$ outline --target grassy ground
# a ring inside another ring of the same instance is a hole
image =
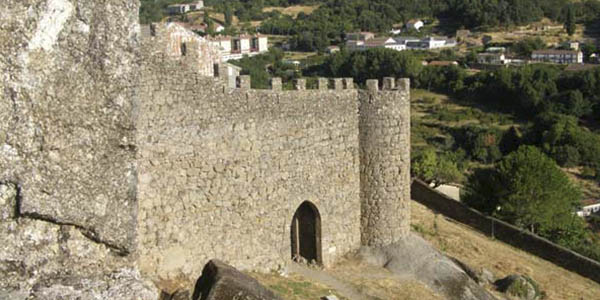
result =
[[[468,227],[446,219],[442,215],[437,215],[425,207],[413,201],[412,206],[412,224],[416,231],[441,251],[462,261],[476,270],[483,268],[490,270],[498,279],[511,274],[526,274],[535,280],[546,294],[546,299],[600,299],[600,285],[588,279],[568,271],[549,262],[508,245],[491,239]]]
[[[433,292],[425,285],[412,278],[400,278],[385,269],[362,264],[353,260],[344,260],[329,269],[319,271],[328,277],[332,277],[360,292],[362,296],[353,297],[354,299],[367,300],[387,300],[391,299],[414,300],[441,300],[445,298]],[[287,278],[275,273],[264,274],[258,273],[250,273],[250,275],[284,299],[288,300],[311,299],[319,299],[324,296],[335,295],[340,299],[347,299],[334,287],[323,284],[319,277],[309,278],[296,274],[290,274]]]
[[[338,294],[335,290],[317,282],[305,278],[297,274],[293,274],[287,277],[283,277],[276,273],[263,274],[261,273],[250,273],[250,275],[258,280],[262,284],[270,289],[277,294],[287,300],[314,299],[319,299],[324,296],[334,294],[340,299],[345,299]]]
[[[479,107],[473,103],[466,104],[451,98],[446,95],[431,92],[419,89],[413,89],[411,92],[411,144],[412,148],[426,146],[428,143],[436,148],[439,141],[450,140],[451,136],[448,130],[469,125],[476,125],[488,128],[495,128],[505,130],[513,126],[519,127],[521,126],[512,116],[494,111],[486,111],[484,107]]]
[[[308,15],[310,14],[320,6],[318,5],[308,6],[296,5],[298,6],[280,7],[267,7],[263,8],[263,12],[268,12],[276,10],[282,13],[283,14],[293,16],[291,17],[296,18],[299,13],[302,12]]]
[[[556,45],[564,41],[572,40],[585,41],[594,41],[597,37],[597,32],[586,28],[582,25],[578,24],[575,34],[571,36],[568,35],[563,27],[563,24],[544,19],[544,20],[525,26],[516,26],[511,28],[475,34],[475,35],[466,39],[468,43],[481,45],[481,38],[485,35],[492,36],[492,42],[496,43],[515,42],[527,38],[536,38],[538,37],[545,41],[547,45],[551,46]]]

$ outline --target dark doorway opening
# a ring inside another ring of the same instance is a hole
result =
[[[292,252],[291,250],[292,259],[296,261],[305,261],[309,263],[313,263],[322,264],[321,247],[321,224],[320,215],[315,205],[307,201],[305,201],[299,206],[294,215],[291,226],[291,242]]]

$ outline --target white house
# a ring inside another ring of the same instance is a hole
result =
[[[596,204],[589,205],[582,207],[582,209],[576,212],[579,217],[586,217],[596,213],[600,212],[600,203],[596,203]]]
[[[396,41],[405,45],[406,49],[413,50],[423,50],[443,48],[456,46],[456,40],[444,38],[436,37],[429,37],[421,39],[412,37],[397,37]]]
[[[501,64],[505,64],[506,62],[506,58],[504,53],[500,52],[487,52],[485,53],[481,53],[477,54],[477,62],[480,64],[494,64],[496,65]]]
[[[359,51],[366,50],[372,48],[383,48],[392,49],[398,51],[406,50],[406,46],[403,44],[397,42],[394,38],[388,37],[382,37],[378,38],[373,38],[366,40],[350,40],[346,42],[346,48],[350,50],[355,50]]]
[[[411,19],[405,25],[408,30],[413,29],[419,31],[419,29],[423,27],[424,25],[423,21],[419,19]]]
[[[226,36],[221,36],[210,38],[211,44],[218,48],[220,52],[222,60],[224,61],[240,59],[245,55],[252,56],[269,51],[268,50],[268,36],[258,35],[253,36],[249,35],[242,35],[234,37]]]
[[[331,46],[327,47],[327,52],[328,54],[332,54],[340,51],[340,50],[339,46]]]
[[[383,37],[381,38],[375,38],[365,41],[364,46],[364,48],[384,48],[391,49],[399,51],[406,50],[406,45],[397,42],[394,38],[388,37]]]
[[[186,13],[190,11],[196,11],[202,9],[204,6],[204,2],[202,0],[191,3],[181,4],[177,4],[169,5],[167,8],[168,13],[171,14],[182,14]]]
[[[563,43],[562,42],[562,46],[569,49],[573,50],[578,51],[580,47],[580,43],[576,41],[567,41]]]

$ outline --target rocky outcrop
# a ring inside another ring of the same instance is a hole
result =
[[[136,199],[135,133],[133,114],[136,98],[138,59],[138,1],[122,0],[2,0],[0,7],[0,89],[0,299],[156,299],[158,295],[152,284],[144,281],[134,266],[134,258],[126,255],[134,250],[137,206]]]
[[[15,208],[19,200],[19,190],[15,184],[0,184],[0,299],[153,299],[157,299],[159,294],[151,282],[144,281],[134,267],[131,258],[122,256],[106,245],[92,241],[83,234],[80,228],[70,225],[61,225],[41,220],[19,217],[16,213]]]
[[[3,75],[0,79],[0,181],[18,183],[21,195],[18,211],[20,215],[84,229],[87,236],[125,253],[132,250],[135,237],[135,149],[132,145],[135,135],[133,116],[137,70],[138,1],[120,0],[97,1],[87,0],[4,0],[0,6],[0,69]]]
[[[465,272],[463,268],[450,258],[440,253],[419,236],[412,234],[407,237],[392,245],[381,248],[369,248],[363,247],[359,253],[359,258],[368,263],[374,265],[381,266],[396,274],[406,276],[412,276],[427,285],[434,290],[444,295],[449,299],[474,300],[491,300],[496,299],[481,287]]]
[[[198,300],[228,300],[232,299],[249,300],[279,300],[281,299],[263,286],[256,280],[238,271],[234,268],[218,260],[213,259],[207,263],[203,270],[202,275],[198,280],[193,299]]]

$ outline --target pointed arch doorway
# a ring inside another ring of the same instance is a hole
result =
[[[319,212],[316,206],[309,201],[305,201],[297,209],[293,217],[291,227],[291,256],[294,261],[301,261],[314,262],[318,264],[322,264],[321,245],[321,220]]]

